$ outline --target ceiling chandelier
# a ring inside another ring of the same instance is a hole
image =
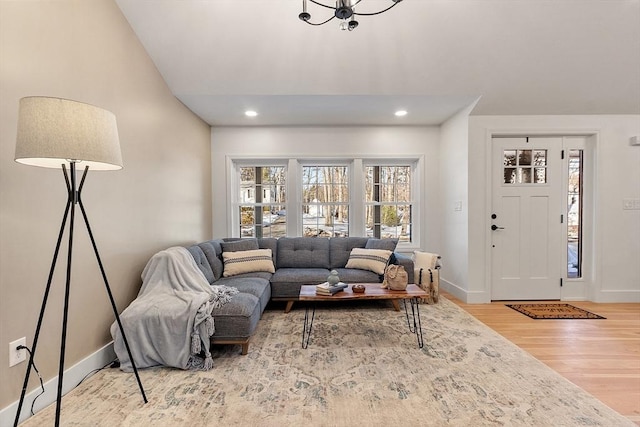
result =
[[[380,14],[386,12],[402,1],[403,0],[391,0],[391,5],[379,11],[375,12],[362,13],[356,12],[355,7],[364,0],[336,0],[335,6],[327,5],[314,0],[303,0],[303,10],[299,15],[299,19],[310,25],[319,26],[327,23],[335,18],[341,20],[339,28],[343,30],[353,31],[359,24],[355,17],[358,16],[371,16]],[[314,23],[310,21],[311,15],[307,10],[307,1],[319,6],[333,10],[333,16],[321,22]]]

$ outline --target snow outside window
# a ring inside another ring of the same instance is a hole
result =
[[[302,216],[303,236],[324,237],[344,237],[349,236],[349,179],[347,166],[327,166],[315,165],[302,167]]]
[[[365,219],[366,233],[367,237],[384,238],[398,238],[400,242],[412,242],[413,207],[412,196],[412,165],[370,165],[365,167]]]
[[[286,235],[286,168],[282,166],[248,166],[239,168],[240,180],[239,199],[240,237],[281,237]]]

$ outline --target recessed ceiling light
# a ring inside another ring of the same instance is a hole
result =
[[[244,112],[247,117],[255,117],[259,114],[255,111],[251,110],[248,110]]]
[[[399,110],[395,112],[395,116],[400,117],[406,116],[409,113],[405,110]]]

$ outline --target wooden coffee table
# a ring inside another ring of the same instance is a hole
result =
[[[371,300],[390,300],[393,304],[395,309],[399,312],[399,300],[403,301],[407,323],[410,332],[416,334],[417,341],[419,349],[423,347],[423,338],[418,300],[427,297],[428,293],[423,290],[415,284],[409,284],[406,290],[402,291],[394,291],[382,288],[380,283],[365,283],[365,293],[357,293],[353,292],[350,285],[346,289],[331,296],[321,295],[317,295],[315,291],[316,285],[303,285],[300,291],[299,300],[313,303],[305,307],[305,312],[302,342],[302,348],[306,349],[308,346],[315,316],[315,309],[318,302],[335,302]],[[411,308],[411,320],[407,306],[408,300]]]

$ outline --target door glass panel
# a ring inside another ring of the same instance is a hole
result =
[[[504,153],[504,166],[515,166],[516,164],[516,150],[505,150]]]
[[[531,168],[518,168],[518,183],[531,183]]]
[[[503,151],[503,184],[547,184],[547,150],[539,149],[532,149],[522,150],[508,149]]]
[[[546,150],[534,150],[534,165],[537,166],[545,166],[546,164]]]
[[[519,165],[531,165],[532,154],[532,150],[518,150],[519,154],[518,158],[519,162],[518,161]]]
[[[583,183],[583,150],[569,150],[569,167],[567,200],[568,204],[567,217],[567,247],[568,263],[567,278],[578,278],[582,277],[582,205]]]
[[[512,184],[516,182],[516,169],[514,168],[504,168],[504,183],[507,184]]]

